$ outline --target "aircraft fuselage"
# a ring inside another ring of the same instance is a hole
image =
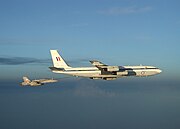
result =
[[[52,70],[52,72],[57,73],[72,75],[74,76],[87,77],[94,79],[100,79],[113,78],[117,78],[129,76],[142,76],[140,77],[146,76],[150,76],[155,75],[161,73],[161,70],[155,67],[151,66],[119,66],[119,71],[116,71],[112,72],[100,70],[96,67],[82,67],[72,68],[68,68],[64,70]]]

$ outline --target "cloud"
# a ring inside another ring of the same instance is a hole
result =
[[[39,59],[27,57],[0,57],[0,65],[17,65],[35,63],[41,64],[44,63],[49,63],[50,61],[50,59]]]
[[[97,11],[101,14],[110,15],[118,15],[129,14],[142,13],[147,12],[153,9],[151,8],[153,7],[148,6],[144,7],[128,6],[130,7],[113,7],[105,10]]]
[[[88,97],[114,97],[118,95],[119,94],[110,91],[101,89],[96,86],[79,86],[74,90],[74,94],[79,96]]]
[[[0,65],[14,65],[29,64],[50,64],[52,62],[51,59],[39,59],[28,57],[14,57],[0,56]],[[78,58],[78,59],[67,60],[67,63],[71,65],[72,64],[87,63],[89,63],[89,60],[93,60],[89,58],[90,59],[86,58],[87,59],[82,58]]]
[[[78,96],[87,97],[116,97],[120,95],[116,92],[112,92],[114,91],[103,88],[96,83],[94,82],[96,81],[88,81],[83,79],[82,81],[82,79],[78,81],[78,85],[76,87],[73,91],[74,95]]]

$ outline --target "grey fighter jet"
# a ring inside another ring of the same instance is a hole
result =
[[[51,83],[56,82],[59,80],[50,79],[46,79],[32,80],[32,81],[27,78],[29,77],[23,77],[23,83],[22,81],[21,86],[40,86],[45,84],[46,83]]]

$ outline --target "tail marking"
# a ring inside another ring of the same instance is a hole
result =
[[[57,62],[58,61],[61,61],[61,58],[60,57],[56,57]]]

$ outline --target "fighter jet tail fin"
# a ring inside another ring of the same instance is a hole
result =
[[[71,68],[64,60],[60,55],[57,50],[50,50],[51,56],[52,56],[53,66],[57,68],[62,68],[66,69],[67,68]]]
[[[23,80],[25,83],[30,83],[31,81],[27,78],[29,77],[25,77],[24,75]]]

